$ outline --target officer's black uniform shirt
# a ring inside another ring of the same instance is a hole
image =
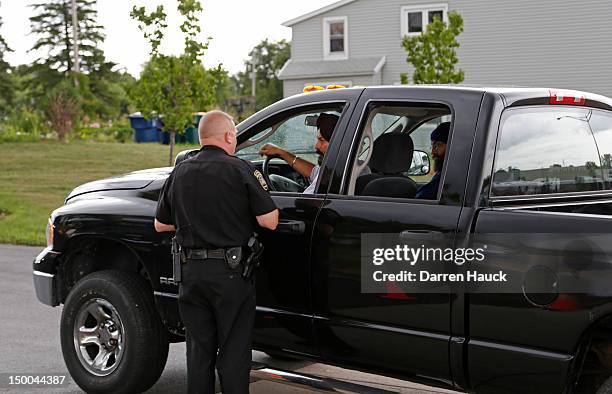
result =
[[[256,227],[256,217],[274,211],[276,207],[267,190],[267,186],[260,172],[254,169],[249,162],[227,154],[224,150],[215,146],[207,145],[201,149],[197,155],[178,164],[167,179],[161,192],[157,208],[156,217],[159,222],[174,225],[177,229],[176,233],[179,244],[185,248],[224,248],[238,246],[246,246]]]

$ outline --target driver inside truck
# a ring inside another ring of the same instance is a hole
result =
[[[316,125],[317,127],[317,136],[314,148],[318,156],[318,162],[316,165],[304,159],[273,144],[267,143],[260,148],[259,154],[263,156],[278,156],[290,165],[296,171],[301,175],[310,180],[310,185],[304,190],[303,194],[314,194],[315,189],[320,169],[324,156],[327,152],[332,135],[338,121],[339,117],[336,115],[325,113],[321,113],[318,117]]]

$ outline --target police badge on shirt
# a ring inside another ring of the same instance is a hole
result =
[[[264,190],[268,191],[268,186],[262,174],[259,170],[255,170],[253,174],[260,184]]]

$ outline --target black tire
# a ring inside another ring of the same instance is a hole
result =
[[[609,377],[600,385],[596,393],[597,394],[611,394],[612,392],[612,377]]]
[[[63,357],[69,372],[76,383],[87,393],[138,393],[149,389],[159,378],[166,364],[169,346],[165,329],[156,310],[151,289],[146,280],[134,273],[107,270],[93,273],[80,280],[73,288],[67,298],[62,312],[60,332]],[[100,362],[96,364],[98,354]]]

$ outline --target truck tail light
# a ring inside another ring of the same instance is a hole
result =
[[[380,298],[394,300],[405,300],[403,301],[412,300],[416,300],[416,297],[407,294],[394,282],[387,282],[386,287],[387,293],[378,295]]]
[[[586,98],[584,95],[578,96],[568,93],[550,91],[550,104],[555,105],[567,105],[584,106],[586,103]]]
[[[46,236],[47,246],[51,246],[53,245],[54,237],[54,226],[50,218],[49,218],[46,229]]]
[[[550,310],[559,311],[570,311],[579,309],[579,305],[575,298],[571,295],[561,293],[558,297],[549,307]]]

